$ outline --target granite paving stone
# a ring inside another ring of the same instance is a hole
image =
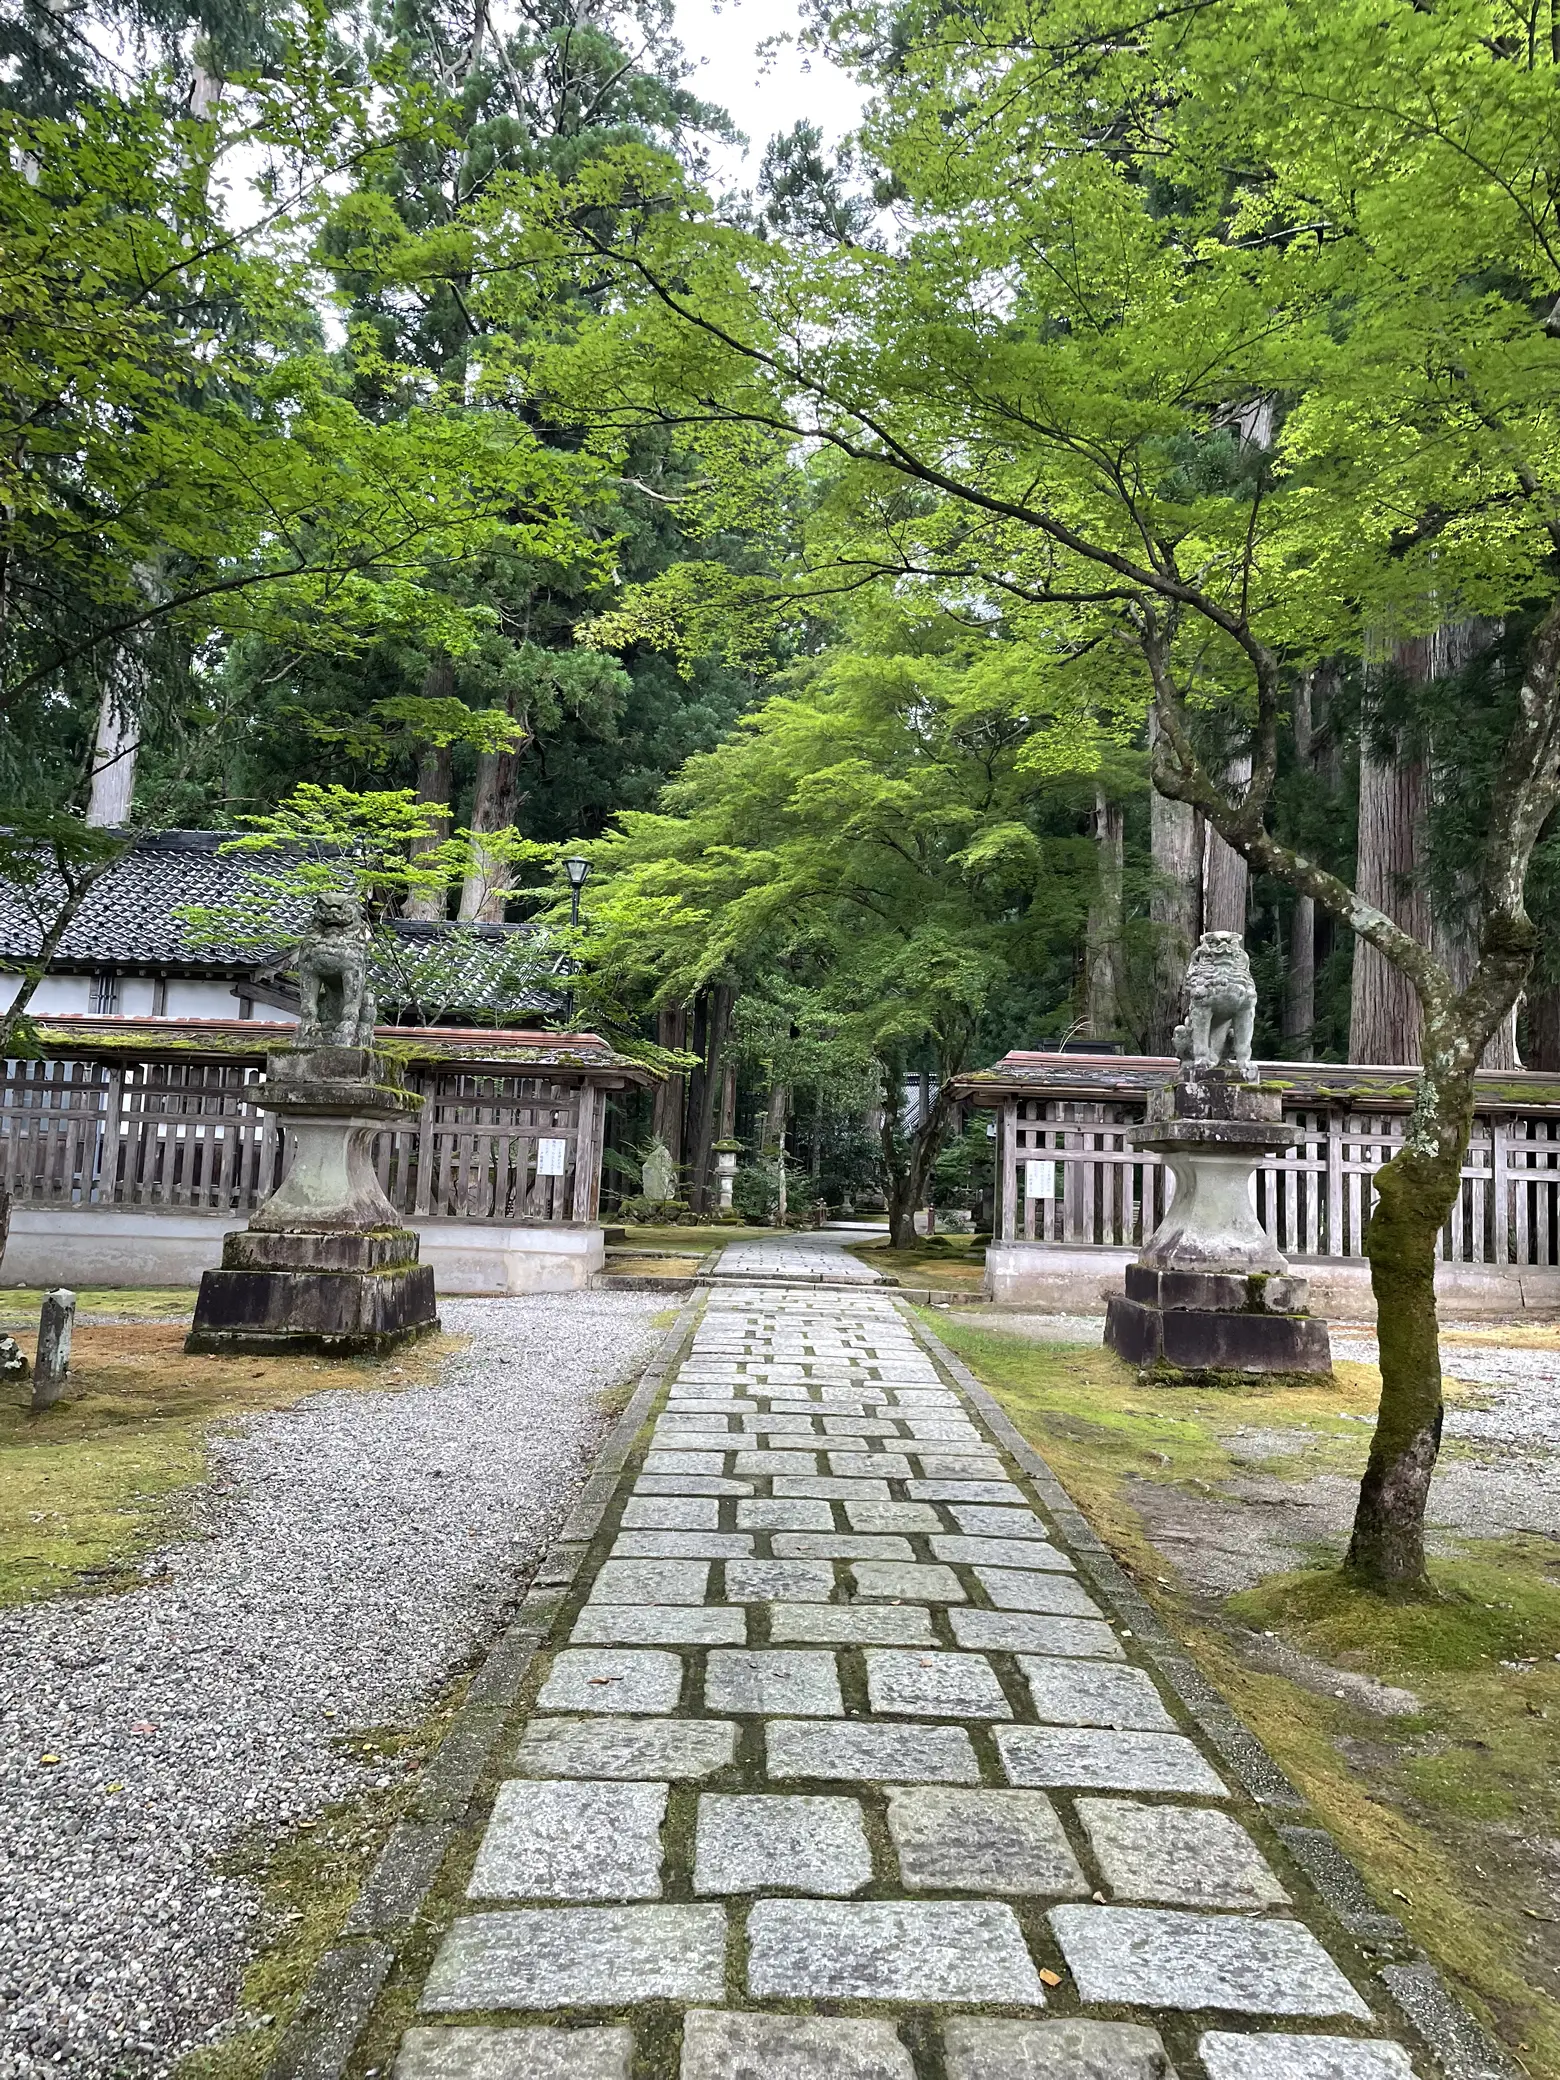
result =
[[[661,1897],[661,1829],[667,1809],[668,1785],[650,1781],[511,1780],[501,1783],[467,1890],[468,1898],[522,1900],[635,1900]]]
[[[966,1649],[1041,1654],[1064,1654],[1097,1645],[1104,1654],[1110,1654],[1115,1636],[1092,1622],[1022,1612],[995,1611],[967,1608],[950,1612],[950,1619],[957,1643]]]
[[[1102,1906],[1066,1906],[1052,1909],[1049,1918],[1083,2002],[1156,2006],[1174,2010],[1222,2009],[1254,2014],[1370,2017],[1370,2008],[1306,1926],[1293,1920],[1202,1915],[1165,1909]]]
[[[857,1721],[844,1725],[773,1719],[764,1729],[768,1773],[771,1778],[877,1782],[978,1782],[981,1773],[967,1730],[953,1726],[913,1726]]]
[[[529,2026],[419,2026],[405,2032],[391,2080],[630,2080],[633,2041],[631,2029],[620,2026],[574,2030]]]
[[[752,1496],[752,1483],[714,1475],[699,1476],[641,1474],[635,1485],[634,1493],[642,1495],[684,1496]]]
[[[836,1645],[928,1647],[935,1645],[929,1610],[924,1606],[887,1604],[883,1605],[784,1603],[773,1606],[769,1613],[769,1634],[772,1642],[807,1642]]]
[[[716,1606],[668,1605],[606,1605],[587,1603],[579,1614],[570,1636],[572,1645],[704,1646],[745,1644],[746,1624],[744,1611]]]
[[[797,1476],[806,1477],[816,1474],[819,1470],[817,1454],[794,1451],[751,1450],[737,1452],[733,1468],[739,1475],[756,1477]]]
[[[774,1480],[774,1493],[778,1496],[833,1500],[871,1499],[885,1501],[890,1500],[888,1479],[874,1481],[858,1480],[835,1476],[784,1476]]]
[[[542,1711],[597,1711],[615,1714],[632,1713],[665,1714],[674,1710],[680,1698],[684,1669],[680,1656],[671,1652],[568,1648],[557,1654],[537,1700]]]
[[[909,1502],[872,1502],[860,1503],[848,1501],[842,1507],[853,1532],[872,1534],[899,1533],[917,1534],[938,1532],[941,1528],[934,1505]]]
[[[1057,1643],[1050,1651],[1090,1657],[1119,1658],[1125,1652],[1120,1639],[1103,1617],[1089,1618],[1067,1617],[1054,1609],[1055,1590],[1049,1585],[1058,1578],[1021,1573],[1015,1569],[973,1569],[975,1577],[998,1610],[1025,1611],[1052,1618],[1062,1628],[1053,1635]],[[1073,1642],[1067,1647],[1060,1645],[1063,1639]]]
[[[704,1794],[699,1799],[695,1838],[694,1891],[700,1895],[754,1893],[781,1890],[840,1897],[855,1893],[873,1880],[872,1858],[857,1800],[832,1796]]]
[[[771,1541],[776,1556],[841,1560],[913,1561],[913,1547],[901,1536],[830,1532],[826,1533],[777,1533]]]
[[[983,1655],[945,1652],[919,1653],[910,1650],[868,1649],[865,1654],[870,1705],[875,1712],[914,1716],[992,1720],[1012,1718],[1012,1709],[989,1662]]]
[[[631,1495],[625,1503],[620,1524],[624,1530],[639,1529],[715,1531],[719,1521],[719,1501],[714,1498],[680,1498]]]
[[[812,2018],[760,2012],[694,2010],[685,2019],[680,2080],[915,2080],[912,2061],[892,2022],[837,2018]]]
[[[1165,1707],[1151,1676],[1140,1668],[1069,1660],[1043,1659],[1025,1655],[1019,1662],[1038,1719],[1046,1723],[1155,1731],[1174,1731],[1177,1723]],[[1045,1620],[1027,1620],[1015,1615],[1003,1621],[1044,1626]]]
[[[890,1417],[849,1417],[827,1414],[822,1418],[824,1431],[831,1436],[858,1436],[864,1438],[898,1438],[902,1433],[902,1425],[897,1419]]]
[[[931,1541],[935,1557],[953,1564],[980,1565],[1012,1571],[1070,1572],[1065,1556],[1039,1538],[1019,1540],[969,1536],[961,1534],[941,1534]]]
[[[885,1563],[866,1561],[852,1565],[851,1574],[856,1593],[859,1597],[940,1603],[957,1603],[966,1601],[966,1592],[951,1568],[942,1565]]]
[[[705,1560],[740,1558],[752,1555],[753,1537],[747,1533],[662,1530],[628,1530],[620,1532],[610,1551],[609,1560],[688,1558]]]
[[[829,1601],[835,1588],[834,1570],[828,1562],[780,1559],[728,1562],[725,1573],[725,1594],[732,1602],[760,1602],[787,1600],[817,1603]]]
[[[540,1777],[701,1780],[731,1765],[736,1757],[738,1729],[734,1723],[712,1719],[692,1720],[534,1718],[527,1723],[517,1748],[515,1766],[519,1774]]]
[[[710,1711],[750,1714],[786,1713],[814,1717],[842,1717],[844,1709],[834,1655],[827,1652],[716,1649],[707,1658],[705,1674],[705,1702]]]
[[[649,1475],[721,1475],[726,1471],[723,1452],[667,1449],[651,1449],[644,1455],[643,1472]]]
[[[1023,1505],[1023,1492],[1012,1482],[992,1480],[959,1480],[916,1478],[907,1483],[906,1492],[909,1499],[953,1503],[981,1503]]]
[[[1017,1592],[1022,1602],[1007,1601],[998,1604],[998,1609],[1015,1609],[1047,1615],[1083,1617],[1105,1623],[1104,1612],[1075,1577],[1069,1574],[1000,1568],[975,1570],[976,1578],[989,1591],[988,1574],[1017,1578]],[[1014,1586],[1004,1581],[1002,1587],[1008,1591]]]
[[[989,2003],[1043,2005],[1044,1992],[1011,1907],[992,1901],[901,1901],[842,1902],[762,1898],[748,1916],[748,1990],[753,1996],[787,1999],[857,1999],[927,2003]]]
[[[1171,1792],[1210,1796],[1226,1795],[1223,1783],[1187,1736],[1172,1734],[1048,1726],[998,1727],[996,1738],[1006,1774],[1014,1785]]]
[[[753,1498],[737,1503],[738,1528],[755,1531],[830,1531],[833,1527],[832,1507],[828,1502],[789,1500],[773,1498]]]
[[[954,2017],[942,2024],[946,2080],[1175,2080],[1159,2032],[1141,2025],[1070,2018],[1041,2021]]]
[[[1031,1540],[1047,1540],[1048,1534],[1040,1518],[1029,1508],[1018,1509],[986,1504],[953,1503],[947,1508],[962,1534],[974,1536],[1009,1537]]]
[[[1052,1804],[1042,1792],[928,1787],[896,1787],[889,1791],[888,1824],[898,1857],[901,1881],[912,1890],[965,1891],[1066,1898],[1087,1896],[1091,1889]]]
[[[493,1912],[459,1918],[444,1937],[430,1969],[419,2005],[424,2012],[613,2007],[653,2000],[705,2001],[723,1996],[727,1927],[724,1908],[703,1904],[608,1907],[536,1908]]]
[[[826,1455],[830,1473],[837,1477],[888,1480],[908,1477],[911,1469],[907,1458],[900,1454],[888,1451],[877,1451],[853,1453],[832,1448]]]
[[[1198,2054],[1210,2080],[1410,2080],[1412,2064],[1404,2048],[1395,2042],[1322,2035],[1263,2032],[1244,2033],[1213,2031],[1204,2033],[1198,2041]]]
[[[1120,1899],[1184,1905],[1258,1909],[1288,1903],[1289,1895],[1245,1829],[1227,1812],[1170,1805],[1144,1805],[1128,1800],[1081,1798],[1074,1803],[1109,1892]]]
[[[600,1566],[590,1592],[590,1600],[600,1603],[645,1604],[701,1604],[706,1600],[710,1571],[707,1562],[688,1560],[607,1560]]]
[[[982,1480],[1000,1480],[1005,1472],[1001,1460],[991,1454],[963,1454],[940,1450],[935,1452],[919,1451],[915,1453],[915,1472],[921,1479]]]

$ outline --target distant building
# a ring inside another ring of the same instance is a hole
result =
[[[298,1019],[298,996],[283,953],[196,945],[176,912],[190,904],[212,908],[239,900],[255,867],[255,856],[220,852],[229,834],[201,831],[168,831],[145,834],[89,893],[29,1007],[39,1018]],[[396,920],[391,952],[376,964],[382,1022],[420,1026],[514,1026],[559,1014],[568,999],[538,976],[541,949],[530,925],[459,925]],[[0,881],[0,959],[19,965],[37,955],[39,928],[13,890]],[[15,974],[0,973],[0,1009],[12,1001],[20,984]]]

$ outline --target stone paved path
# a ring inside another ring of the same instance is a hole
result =
[[[718,1279],[772,1279],[839,1284],[875,1285],[883,1283],[883,1274],[847,1252],[846,1244],[863,1240],[867,1231],[835,1232],[819,1230],[730,1243],[720,1253],[715,1274]]]
[[[1055,1523],[886,1293],[716,1287],[643,1451],[630,1459],[532,1680],[460,1906],[436,1945],[394,2064],[395,2080],[1131,2080],[1406,2080],[1412,2069],[1368,1960],[1325,1915],[1281,1837],[1081,1581]]]

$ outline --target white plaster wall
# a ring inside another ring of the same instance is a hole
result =
[[[4,1284],[37,1287],[172,1287],[198,1284],[202,1271],[220,1265],[223,1235],[242,1222],[175,1209],[23,1206],[15,1207],[0,1277]],[[510,1294],[583,1290],[605,1263],[604,1231],[600,1226],[572,1225],[511,1226],[432,1219],[412,1222],[421,1237],[421,1260],[433,1266],[438,1291],[468,1294]]]
[[[593,1275],[605,1268],[604,1228],[595,1225],[553,1224],[522,1226],[425,1219],[410,1221],[421,1237],[421,1261],[433,1265],[438,1291],[468,1294],[512,1294],[586,1289]]]
[[[129,1018],[149,1017],[153,1015],[154,978],[149,977],[123,977],[120,984],[120,999],[117,1015]]]
[[[989,1244],[986,1257],[985,1290],[997,1305],[1063,1313],[1101,1313],[1106,1295],[1123,1291],[1125,1267],[1136,1259],[1134,1251],[1021,1242]],[[1523,1310],[1560,1308],[1560,1271],[1533,1267],[1443,1263],[1437,1266],[1437,1299],[1449,1316],[1506,1315]],[[1311,1259],[1291,1257],[1292,1270],[1310,1281],[1310,1311],[1333,1320],[1371,1321],[1375,1311],[1368,1264],[1364,1259]]]
[[[41,980],[31,1002],[30,1010],[36,1017],[85,1015],[89,1008],[90,979],[85,975],[48,975]],[[8,1008],[15,998],[21,985],[21,978],[15,975],[0,976],[0,1009]]]

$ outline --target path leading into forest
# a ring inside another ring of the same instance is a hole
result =
[[[499,1779],[430,1930],[414,1942],[394,2007],[418,2012],[394,2052],[397,2080],[1051,2080],[1407,2080],[1405,2012],[1431,2014],[1439,1984],[1312,1826],[1297,1795],[1168,1638],[1060,1490],[961,1369],[933,1350],[886,1293],[716,1286],[649,1435],[597,1489],[585,1551],[498,1746]]]
[[[849,1230],[813,1230],[729,1243],[720,1251],[714,1274],[717,1280],[777,1280],[811,1284],[871,1286],[884,1283],[883,1274],[849,1253],[846,1246],[876,1231],[864,1228]]]

